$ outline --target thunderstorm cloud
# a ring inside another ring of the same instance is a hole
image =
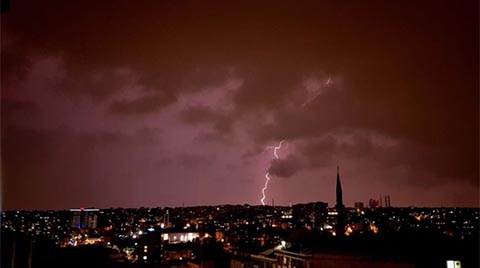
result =
[[[479,181],[478,50],[479,45],[478,1],[432,1],[410,2],[376,1],[372,2],[306,1],[301,4],[281,1],[228,1],[222,2],[142,1],[38,1],[11,1],[10,10],[1,14],[1,78],[2,209],[64,209],[72,207],[101,207],[169,206],[227,203],[240,204],[259,204],[266,170],[279,180],[273,180],[266,194],[278,203],[319,201],[334,202],[336,166],[340,166],[346,204],[389,193],[393,204],[403,206],[477,206]],[[289,141],[277,160],[264,148],[285,139]]]

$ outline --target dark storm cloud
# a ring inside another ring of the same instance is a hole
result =
[[[221,86],[229,76],[227,69],[209,68],[201,69],[197,67],[179,68],[168,66],[162,72],[142,70],[144,75],[137,77],[138,83],[141,83],[142,87],[140,91],[143,96],[136,99],[120,100],[112,102],[110,106],[110,111],[117,115],[139,115],[158,112],[169,105],[176,102],[180,95],[184,95],[189,93],[196,92],[215,87]],[[220,129],[223,127],[222,122],[217,121],[214,125]]]
[[[131,133],[127,133],[108,131],[84,132],[77,133],[72,131],[71,135],[75,137],[80,140],[80,143],[84,143],[88,145],[104,147],[105,146],[115,146],[122,145],[133,146],[150,145],[155,144],[159,142],[158,136],[162,131],[156,128],[149,128],[145,127],[136,130]]]
[[[448,182],[453,177],[460,181],[470,182],[474,187],[478,187],[478,181],[473,170],[469,170],[469,165],[462,164],[449,157],[439,157],[438,154],[449,149],[440,147],[433,150],[425,145],[404,141],[390,141],[378,134],[365,132],[351,131],[344,131],[333,134],[324,135],[319,138],[309,139],[297,142],[295,152],[291,153],[285,158],[272,161],[268,170],[273,176],[286,178],[294,176],[303,170],[329,167],[343,164],[338,160],[345,159],[353,159],[358,163],[369,162],[391,171],[398,169],[406,169],[411,175],[399,179],[399,183],[429,187]],[[345,133],[350,133],[346,138]]]
[[[271,175],[273,175],[277,177],[286,178],[290,177],[296,173],[302,168],[302,164],[300,160],[295,157],[295,156],[290,155],[285,159],[276,159],[272,161],[268,171]]]
[[[190,153],[180,153],[176,158],[176,163],[181,167],[190,169],[191,168],[196,168],[208,166],[215,160],[211,157],[203,156]]]
[[[320,139],[315,139],[300,143],[296,155],[300,157],[303,168],[313,168],[324,167],[330,165],[339,165],[338,160],[344,157],[355,159],[358,161],[371,161],[384,168],[391,170],[398,168],[407,169],[412,175],[400,179],[400,182],[407,182],[412,185],[432,186],[439,183],[445,183],[453,177],[460,181],[466,181],[477,187],[479,182],[475,174],[475,170],[470,169],[471,164],[460,163],[450,156],[441,156],[442,152],[452,150],[451,148],[437,147],[433,149],[423,144],[413,143],[409,141],[396,141],[394,144],[382,145],[383,137],[369,133],[358,133],[352,132],[348,142],[342,142],[335,139],[335,136],[342,136],[342,132],[335,135],[328,135]],[[429,174],[423,177],[419,180],[417,176],[421,174]]]
[[[225,79],[230,75],[229,68],[222,66],[222,68],[214,66],[203,67],[201,68],[197,66],[200,64],[192,64],[194,65],[174,66],[166,65],[168,66],[159,65],[160,71],[156,70],[151,70],[145,71],[141,81],[146,85],[149,90],[161,90],[171,93],[185,92],[183,93],[196,92],[206,88],[212,88],[220,86],[224,83]]]
[[[293,93],[296,89],[300,88],[301,76],[300,70],[282,65],[280,66],[269,66],[265,68],[256,69],[250,72],[240,73],[240,75],[244,80],[244,82],[241,89],[235,94],[234,99],[237,109],[250,111],[253,109],[282,109],[282,106]],[[301,66],[295,65],[296,68]]]
[[[351,140],[347,143],[343,143],[336,139],[335,136],[341,136],[342,132],[335,135],[324,135],[320,138],[310,139],[303,141],[297,142],[295,152],[288,154],[286,158],[282,158],[273,160],[268,170],[271,174],[280,177],[291,177],[303,170],[315,168],[321,168],[338,165],[337,159],[341,156],[346,156],[350,158],[361,160],[370,159],[376,159],[377,154],[381,154],[382,158],[392,152],[382,148],[376,148],[371,140],[370,136],[362,134],[358,134],[352,135]]]
[[[183,122],[195,125],[200,123],[211,124],[215,131],[221,133],[230,132],[232,125],[232,116],[229,112],[220,110],[215,110],[211,108],[203,106],[197,105],[195,106],[191,106],[186,108],[180,112],[180,117]]]
[[[232,141],[232,137],[228,137],[227,133],[223,133],[218,131],[201,131],[194,139],[194,141],[202,143],[216,143],[220,142],[226,144],[227,144]]]
[[[110,105],[109,109],[113,114],[124,115],[139,115],[151,113],[159,111],[174,100],[174,96],[162,94],[163,95],[157,94],[159,95],[151,95],[145,96],[132,100],[123,100],[115,101]]]
[[[303,156],[304,166],[312,168],[323,167],[330,165],[332,162],[332,156],[339,153],[339,147],[335,139],[331,136],[327,136],[321,139],[317,139],[308,141],[299,145],[298,154]]]
[[[74,97],[87,97],[91,100],[98,101],[103,101],[127,89],[132,89],[130,87],[135,86],[137,78],[131,70],[124,68],[116,68],[111,70],[96,70],[96,72],[80,74],[71,72],[67,73],[67,77],[57,85],[57,90],[67,95],[71,95]]]
[[[167,102],[174,102],[179,91],[189,92],[220,85],[227,75],[228,67],[224,62],[217,66],[201,64],[197,60],[207,58],[201,54],[189,55],[189,46],[199,41],[199,38],[182,35],[171,35],[170,31],[178,26],[178,15],[183,16],[194,10],[179,10],[178,5],[164,2],[146,3],[138,3],[134,6],[126,1],[114,1],[99,3],[94,1],[65,3],[61,1],[49,1],[41,3],[13,2],[13,8],[2,16],[2,21],[9,27],[2,27],[2,36],[9,40],[2,42],[2,63],[7,64],[10,68],[2,68],[2,83],[25,76],[31,66],[31,57],[60,57],[64,62],[64,67],[69,79],[59,85],[64,94],[86,95],[95,100],[101,100],[118,92],[129,77],[122,77],[122,69],[132,70],[148,95],[155,90],[169,98],[162,98],[160,106]],[[34,26],[20,18],[25,16],[35,21]],[[151,110],[151,103],[146,101],[143,110]],[[188,25],[190,31],[202,26]],[[152,8],[157,10],[152,13],[147,11]],[[114,110],[124,110],[116,105]],[[105,18],[104,13],[109,13],[109,19]],[[76,15],[83,10],[82,15]]]
[[[413,168],[422,163],[427,171],[433,174],[448,174],[461,180],[478,181],[478,153],[476,144],[478,144],[478,113],[476,112],[478,92],[473,81],[468,87],[463,80],[444,81],[444,79],[426,78],[420,84],[413,80],[398,81],[394,84],[387,84],[371,76],[371,81],[378,90],[374,93],[369,93],[371,85],[346,81],[346,89],[342,91],[331,91],[320,96],[303,109],[295,107],[283,109],[275,113],[273,122],[259,127],[255,135],[257,141],[260,145],[269,140],[314,138],[326,133],[344,130],[368,129],[382,133],[403,143],[412,145],[408,148],[413,153],[403,156],[404,152],[392,152],[391,158],[399,157],[398,162],[404,162]],[[368,143],[359,141],[362,148],[351,152],[352,156],[364,153],[368,154],[371,149]],[[424,158],[420,161],[405,161],[415,152],[421,153]],[[464,75],[452,70],[457,75],[463,77]],[[396,77],[389,80],[394,82]]]
[[[231,144],[238,124],[251,144],[235,145],[238,153],[251,148],[247,157],[256,158],[266,145],[286,138],[299,145],[295,154],[272,165],[272,172],[280,176],[294,176],[303,170],[333,165],[339,159],[370,159],[387,171],[399,166],[423,173],[420,182],[428,185],[458,181],[478,185],[478,46],[478,1],[365,2],[305,1],[301,3],[269,1],[208,2],[137,1],[119,1],[13,1],[9,11],[2,14],[1,72],[2,76],[2,165],[5,170],[6,207],[33,207],[16,197],[31,177],[35,186],[49,194],[47,184],[80,180],[94,184],[99,169],[85,148],[98,148],[97,143],[109,146],[100,162],[122,156],[126,162],[143,156],[121,153],[124,148],[137,143],[128,135],[124,137],[94,128],[85,137],[72,130],[38,128],[43,123],[56,126],[60,124],[49,117],[57,110],[37,110],[51,105],[43,99],[44,91],[51,91],[74,102],[85,95],[90,108],[107,109],[106,118],[89,118],[90,114],[72,117],[70,125],[84,120],[90,123],[79,127],[105,126],[131,130],[131,114],[138,125],[190,93],[209,92],[210,88],[221,87],[230,76],[241,80],[242,84],[232,95],[232,110],[226,112],[214,105],[180,107],[181,122],[200,129],[197,141],[225,140],[224,144]],[[18,86],[29,76],[38,59],[57,59],[60,67],[52,68],[56,81],[41,92],[33,93]],[[306,97],[304,80],[311,76],[320,80],[330,76],[334,78],[332,88],[341,80],[341,88],[327,89],[303,108]],[[179,160],[187,170],[207,163],[195,151]],[[395,141],[396,145],[381,147],[374,141],[381,138],[358,132],[375,133]],[[333,136],[346,132],[352,133],[348,144],[339,142]],[[80,193],[70,198],[64,194],[65,200],[81,200]],[[24,97],[16,101],[10,95],[13,91]],[[66,159],[59,156],[66,154],[59,146],[69,147]],[[44,207],[53,207],[57,202],[45,201]],[[127,181],[127,174],[119,173],[114,175]],[[45,114],[43,121],[38,122],[38,114]],[[116,184],[127,192],[127,184]],[[107,120],[124,120],[106,125]],[[157,134],[148,134],[152,142]],[[213,129],[203,130],[204,125]],[[160,159],[167,156],[154,155]]]

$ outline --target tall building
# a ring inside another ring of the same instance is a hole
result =
[[[379,201],[375,199],[371,198],[369,201],[369,206],[372,210],[373,209],[379,208]]]
[[[337,172],[336,193],[336,203],[335,207],[337,211],[338,214],[337,219],[336,226],[335,230],[337,235],[343,235],[345,231],[345,208],[343,202],[343,195],[342,190],[339,173],[339,168],[337,165]]]
[[[362,202],[355,202],[354,204],[354,208],[356,209],[363,210],[364,208],[364,203]]]
[[[97,220],[98,216],[97,214],[99,210],[100,209],[86,208],[81,208],[77,209],[70,209],[71,212],[73,212],[71,223],[71,227],[73,228],[84,229],[93,229],[97,228]]]

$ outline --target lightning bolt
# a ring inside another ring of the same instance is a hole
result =
[[[264,199],[265,201],[266,197],[265,191],[267,190],[269,181],[270,181],[269,172],[267,171],[265,175],[266,180],[265,181],[264,187],[262,189],[262,197],[260,201],[261,201],[262,205],[265,205]],[[275,160],[278,160],[279,158],[277,151],[277,150],[281,149],[282,145],[285,141],[286,140],[283,140],[279,142],[278,146],[270,146],[266,148],[273,148],[273,154],[275,158]]]
[[[261,202],[263,206],[265,205],[264,201],[266,197],[265,192],[265,191],[268,187],[268,184],[270,180],[269,173],[268,171],[265,175],[265,179],[266,178],[264,187],[262,189],[262,195],[263,195],[260,201],[261,201]]]
[[[332,78],[328,78],[326,82],[324,82],[322,86],[315,92],[314,92],[313,96],[312,96],[305,101],[305,102],[300,106],[305,107],[311,102],[317,98],[322,92],[321,87],[326,86],[327,86],[333,83],[334,82],[330,79]]]

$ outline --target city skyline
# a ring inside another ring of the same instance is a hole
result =
[[[422,1],[418,3],[310,1],[299,3],[271,1],[196,2],[144,1],[90,1],[11,1],[8,10],[1,10],[1,76],[2,210],[67,209],[77,207],[173,207],[230,204],[261,204],[263,195],[266,204],[306,203],[320,201],[335,205],[336,167],[340,167],[343,201],[346,207],[388,194],[394,207],[479,207],[479,132],[478,1]]]

